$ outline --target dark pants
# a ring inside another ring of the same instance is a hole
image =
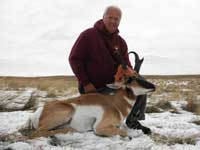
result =
[[[83,86],[79,85],[78,90],[80,94],[85,94],[85,91]]]
[[[146,104],[147,96],[145,95],[141,95],[136,98],[136,102],[133,107],[131,111],[126,119],[126,124],[129,128],[140,129],[140,128],[146,130],[146,128],[147,127],[141,126],[141,124],[137,121],[139,120],[143,120],[145,119],[145,115],[144,112],[145,114]],[[150,129],[148,129],[147,128],[148,132],[150,132]]]
[[[145,118],[145,114],[144,114],[146,110],[147,95],[139,95],[141,96],[137,96],[136,101],[136,102],[133,107],[130,114],[132,114],[136,115],[138,120],[144,120]]]

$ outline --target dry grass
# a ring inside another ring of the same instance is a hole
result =
[[[196,141],[194,137],[186,137],[188,138],[184,137],[165,137],[167,136],[153,134],[152,136],[151,134],[151,137],[156,143],[160,143],[169,145],[180,144],[188,144],[195,145],[196,143]]]
[[[77,82],[75,77],[71,76],[53,76],[49,77],[0,77],[0,88],[3,89],[13,89],[17,90],[21,88],[25,88],[29,87],[36,88],[39,90],[43,91],[47,91],[48,95],[48,97],[56,97],[57,95],[61,95],[67,91],[71,91],[71,93],[73,93],[77,92]]]
[[[169,107],[168,111],[172,111],[176,112],[176,110],[170,109],[169,102],[167,105],[167,101],[172,101],[176,100],[177,101],[181,100],[185,100],[189,103],[188,104],[184,109],[195,113],[196,114],[200,114],[200,100],[197,99],[198,96],[200,96],[200,75],[186,75],[184,76],[146,76],[146,78],[153,82],[157,87],[156,91],[151,97],[151,104],[153,101],[153,106],[157,106],[160,107],[162,106],[158,105],[159,103],[163,105],[165,103],[164,107],[168,105],[168,107]]]
[[[200,102],[198,102],[197,98],[200,94],[200,75],[180,75],[178,76],[146,76],[144,77],[153,82],[157,87],[156,92],[154,92],[150,99],[150,104],[148,109],[147,107],[147,112],[161,112],[160,108],[166,111],[172,111],[177,112],[172,107],[168,101],[181,100],[185,100],[189,102],[185,109],[193,112],[200,115]],[[30,77],[9,77],[3,76],[5,77],[0,77],[0,89],[5,89],[3,90],[10,89],[19,90],[22,88],[32,87],[42,91],[47,91],[47,97],[52,98],[62,96],[67,96],[72,95],[78,92],[77,89],[77,79],[73,76],[64,76]]]
[[[192,122],[197,125],[200,125],[200,120],[196,121]]]
[[[188,111],[193,112],[200,115],[200,101],[194,100],[190,100],[189,99],[188,104],[184,109]]]

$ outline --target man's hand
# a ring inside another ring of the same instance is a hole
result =
[[[96,91],[96,89],[92,83],[90,83],[85,86],[84,87],[85,93],[97,92]]]

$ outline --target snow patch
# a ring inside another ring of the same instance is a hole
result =
[[[0,135],[8,134],[18,131],[26,122],[32,113],[29,111],[16,111],[14,112],[0,112],[0,121],[1,119],[0,128]]]
[[[5,90],[0,90],[0,106],[4,108],[5,109],[9,109],[16,110],[23,109],[26,104],[28,103],[31,98],[32,94],[35,90],[36,89],[29,88],[31,89],[27,89],[22,91],[17,90],[19,91],[8,90],[4,91]]]

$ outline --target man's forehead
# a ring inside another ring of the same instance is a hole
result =
[[[107,15],[114,15],[121,16],[121,12],[119,10],[115,9],[109,9],[106,14]]]

